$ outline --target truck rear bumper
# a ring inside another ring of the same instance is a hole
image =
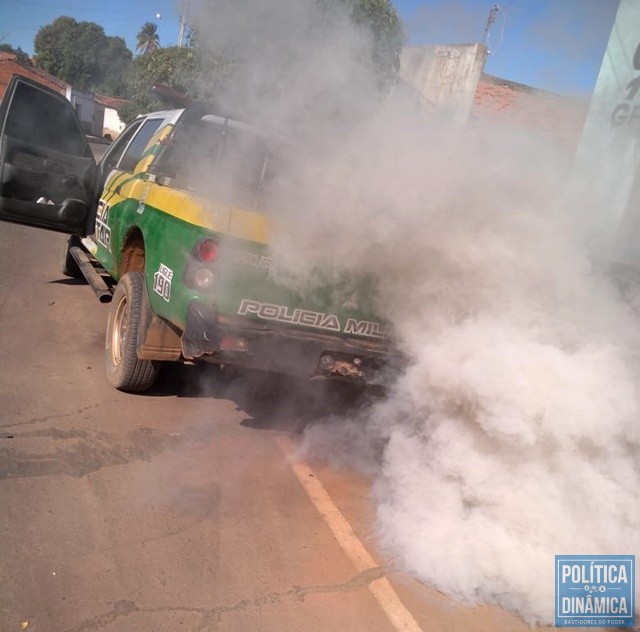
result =
[[[402,362],[400,355],[391,351],[388,341],[364,340],[357,338],[346,338],[283,327],[273,327],[242,318],[233,318],[217,315],[214,310],[197,303],[191,303],[188,310],[186,327],[181,339],[183,358],[188,359],[202,359],[219,363],[236,365],[282,373],[298,377],[339,379],[369,383],[380,382],[388,372],[399,369]]]

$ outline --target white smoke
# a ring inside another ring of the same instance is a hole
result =
[[[481,122],[462,130],[420,114],[398,94],[371,112],[369,81],[348,83],[362,65],[363,32],[340,21],[339,38],[308,39],[310,3],[281,1],[268,5],[287,14],[286,29],[264,30],[251,18],[251,44],[265,51],[275,35],[286,40],[277,45],[290,56],[274,76],[292,86],[290,97],[281,91],[263,106],[280,128],[289,120],[306,142],[294,149],[275,192],[273,250],[298,287],[312,285],[316,279],[370,276],[376,283],[378,312],[389,321],[410,365],[385,400],[364,411],[353,423],[343,419],[311,429],[306,436],[307,452],[365,466],[374,474],[380,540],[406,568],[442,591],[466,601],[493,603],[517,612],[530,621],[553,621],[554,554],[640,554],[640,505],[635,491],[640,483],[638,381],[639,325],[612,286],[593,265],[578,207],[565,209],[559,204],[570,159],[539,134]],[[334,110],[309,105],[339,89],[341,109],[348,105],[349,117],[336,116]],[[233,24],[246,25],[242,8],[228,29],[218,13],[217,29],[230,37]],[[264,59],[251,68],[264,97]],[[252,71],[246,71],[243,99],[250,93]]]
[[[310,430],[306,450],[319,455],[370,453],[372,440],[385,442],[381,462],[374,476],[381,540],[412,571],[441,590],[462,599],[500,604],[533,621],[553,621],[554,554],[634,553],[640,550],[640,509],[635,490],[640,481],[637,357],[640,327],[606,280],[592,269],[578,210],[558,207],[565,163],[540,141],[512,131],[480,129],[438,134],[420,120],[388,120],[396,114],[395,107],[370,123],[351,138],[344,156],[339,150],[318,184],[312,205],[296,205],[298,216],[287,216],[287,246],[282,249],[298,270],[305,261],[313,268],[338,265],[355,275],[370,273],[378,280],[378,308],[391,322],[412,364],[385,401],[364,413],[360,438],[355,440],[351,424],[342,434],[340,423]]]

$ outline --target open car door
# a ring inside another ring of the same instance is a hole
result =
[[[95,200],[96,164],[81,125],[70,102],[61,95],[39,84],[20,76],[13,75],[0,106],[0,220],[81,236],[93,231],[92,213]]]

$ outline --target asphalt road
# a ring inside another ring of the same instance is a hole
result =
[[[368,481],[356,473],[290,459],[302,427],[319,413],[311,406],[290,403],[291,393],[300,386],[293,383],[264,384],[248,373],[229,377],[194,367],[173,366],[149,395],[130,395],[117,392],[107,383],[102,365],[107,306],[100,304],[84,283],[67,279],[59,273],[58,257],[63,239],[60,235],[0,223],[0,630],[37,632],[262,631],[463,631],[529,630],[521,621],[497,609],[462,607],[400,572],[376,550]],[[304,393],[304,402],[323,393],[313,389]]]

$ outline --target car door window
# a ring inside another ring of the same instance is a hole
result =
[[[143,121],[142,119],[133,122],[125,129],[107,151],[99,163],[98,188],[100,192],[106,185],[108,176],[116,167],[133,136],[142,125]]]
[[[134,121],[124,130],[105,154],[100,164],[104,166],[105,170],[109,170],[113,169],[120,159],[126,148],[136,131],[140,128],[142,121]]]
[[[70,107],[51,107],[51,97],[46,91],[27,83],[23,82],[15,93],[11,102],[11,108],[4,125],[4,133],[8,136],[21,139],[24,143],[31,143],[47,149],[52,149],[66,154],[90,157],[91,153],[86,139]]]
[[[224,124],[202,121],[181,131],[163,150],[154,163],[152,169],[157,175],[173,178],[173,186],[198,193],[208,198],[214,193],[218,198],[246,208],[257,208],[264,183],[270,176],[268,169],[269,151],[265,139],[249,131]]]
[[[133,171],[135,167],[142,157],[145,148],[159,127],[163,120],[159,118],[157,119],[148,119],[144,122],[127,147],[117,168],[124,171]]]

